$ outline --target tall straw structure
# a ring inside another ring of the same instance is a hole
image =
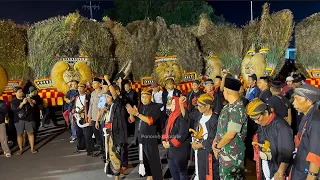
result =
[[[308,17],[297,24],[296,29],[295,37],[296,41],[296,45],[297,51],[296,58],[298,65],[302,65],[298,67],[299,71],[303,73],[305,76],[308,73],[304,70],[319,70],[320,68],[320,33],[319,28],[320,30],[320,13],[316,13]]]

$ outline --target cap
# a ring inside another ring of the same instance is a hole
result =
[[[225,81],[225,88],[227,88],[231,90],[238,91],[239,91],[242,85],[242,84],[239,80],[231,78],[226,78]]]
[[[251,100],[251,103],[250,101],[246,108],[246,113],[247,111],[248,116],[256,116],[263,113],[267,108],[267,106],[263,101],[258,98],[254,98],[256,99]]]
[[[302,85],[294,89],[294,90],[295,95],[301,96],[306,98],[310,100],[312,103],[319,102],[320,100],[320,89],[312,85],[308,84],[303,84],[305,85]]]
[[[252,78],[252,79],[257,81],[257,75],[256,74],[252,74],[248,76]]]
[[[37,88],[33,86],[30,86],[29,89],[29,93],[33,92],[33,91],[37,90]]]
[[[291,77],[293,77],[293,83],[298,83],[302,81],[303,79],[301,75],[299,74],[295,74]]]
[[[103,81],[99,78],[96,77],[92,80],[100,83]]]
[[[205,84],[214,84],[213,80],[211,79],[207,79],[205,82]]]
[[[271,83],[271,87],[277,89],[281,89],[282,87],[282,82],[280,81],[272,81]]]
[[[289,81],[293,81],[295,79],[291,76],[289,76],[286,78],[286,82]]]

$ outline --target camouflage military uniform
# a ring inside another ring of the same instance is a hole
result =
[[[244,165],[245,151],[245,145],[244,141],[246,136],[247,130],[247,118],[245,113],[245,109],[242,102],[240,98],[232,104],[228,104],[223,108],[219,117],[217,131],[217,142],[219,142],[226,133],[227,133],[228,129],[238,129],[237,134],[233,140],[222,148],[219,154],[219,169],[220,179],[227,180],[240,180],[245,179],[244,171],[245,169]]]

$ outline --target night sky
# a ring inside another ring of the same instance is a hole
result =
[[[30,1],[2,0],[0,3],[0,19],[10,19],[19,24],[27,23],[31,24],[55,16],[62,15],[66,15],[79,9],[81,15],[88,17],[90,17],[89,10],[84,10],[83,5],[89,5],[89,1],[63,1],[59,0],[55,1]],[[233,23],[239,26],[245,25],[250,19],[250,1],[207,1],[215,10],[215,14],[220,16],[221,15],[229,22]],[[293,12],[295,24],[299,22],[303,19],[317,12],[320,12],[320,1],[269,1],[270,5],[270,11],[273,12],[285,9],[289,9]],[[95,10],[93,13],[94,19],[101,20],[105,9],[109,9],[114,7],[113,1],[109,0],[110,1],[92,1],[92,5],[99,5],[101,10]],[[261,15],[262,5],[267,1],[253,1],[253,13],[255,19]],[[294,46],[294,38],[290,45],[291,47]]]
[[[7,2],[2,0],[0,3],[0,19],[11,19],[17,23],[21,24],[27,22],[32,23],[43,20],[58,15],[65,15],[78,9],[82,15],[90,17],[89,11],[82,8],[83,5],[89,5],[89,1],[11,1],[7,0]],[[223,15],[227,21],[239,25],[243,25],[250,20],[250,1],[239,1],[235,2],[229,1],[209,1],[209,4],[213,6],[216,15]],[[296,23],[316,12],[320,12],[320,2],[314,1],[291,1],[268,1],[271,5],[271,12],[287,8],[291,10],[294,15],[294,19]],[[104,11],[104,9],[113,8],[113,1],[92,1],[92,4],[100,5],[100,10],[94,11],[94,18],[100,21]],[[261,15],[262,6],[265,1],[253,2],[253,8],[254,18],[255,18]]]

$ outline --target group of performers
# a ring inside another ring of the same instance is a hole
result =
[[[131,101],[121,91],[125,86],[122,82],[111,83],[107,75],[104,79],[94,78],[92,84],[94,91],[90,94],[88,85],[81,83],[77,84],[78,91],[72,107],[72,113],[78,125],[77,134],[78,150],[85,150],[92,156],[94,143],[91,137],[94,133],[99,149],[99,153],[105,153],[105,172],[109,175],[113,175],[117,180],[128,164],[127,149],[129,124],[134,124],[134,140],[139,148],[139,174],[150,179],[159,180],[163,179],[162,169],[159,152],[159,138],[161,133],[162,146],[167,150],[168,167],[174,180],[189,180],[188,165],[191,153],[195,160],[195,180],[224,179],[222,180],[245,179],[246,148],[258,147],[255,156],[255,160],[260,162],[261,169],[258,179],[270,179],[278,180],[287,177],[293,180],[312,179],[319,177],[320,153],[319,139],[320,135],[320,112],[317,104],[320,99],[320,89],[307,84],[294,87],[292,97],[293,108],[304,115],[295,138],[291,126],[291,121],[296,121],[289,117],[289,104],[281,94],[281,84],[267,77],[260,77],[259,84],[256,74],[250,76],[249,88],[245,94],[242,82],[225,73],[222,76],[216,76],[215,80],[207,79],[204,83],[204,92],[201,88],[201,83],[198,79],[192,82],[192,90],[184,96],[177,88],[174,88],[174,79],[167,79],[164,89],[154,82],[150,88],[142,89],[139,103],[128,103]],[[253,142],[249,134],[256,134],[258,140]],[[256,127],[252,128],[248,121],[254,122]],[[246,141],[251,141],[253,146],[248,146]],[[130,92],[130,88],[126,87],[125,91]]]

